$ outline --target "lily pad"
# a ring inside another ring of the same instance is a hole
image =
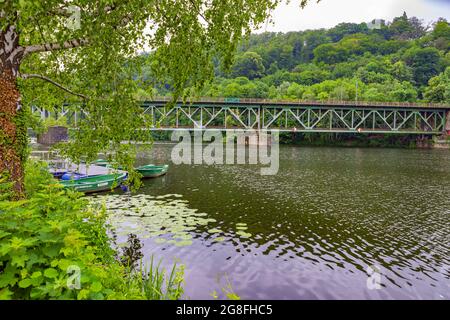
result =
[[[243,238],[249,238],[253,235],[250,233],[248,233],[244,231],[238,231],[235,233]]]
[[[188,240],[192,239],[192,235],[188,233],[179,233],[181,234],[176,234],[172,237],[175,239]]]
[[[216,233],[220,233],[223,231],[219,229],[211,229],[207,231],[209,232],[207,233],[212,233],[212,234]]]
[[[182,240],[184,241],[179,241],[174,244],[179,247],[183,246],[187,246],[192,245],[192,240]]]
[[[197,209],[189,207],[189,201],[182,199],[182,195],[173,195],[169,194],[163,196],[131,195],[110,194],[89,199],[92,206],[104,206],[108,213],[108,223],[111,227],[111,231],[118,234],[120,243],[130,233],[134,233],[142,239],[145,238],[158,237],[162,235],[171,235],[172,239],[165,242],[166,243],[178,245],[190,245],[192,237],[191,232],[195,232],[199,227],[205,226],[217,220],[209,218],[207,213],[201,212],[197,212]],[[154,241],[163,243],[164,240],[156,240]]]

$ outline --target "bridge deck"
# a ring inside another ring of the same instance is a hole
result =
[[[254,106],[293,107],[298,106],[337,107],[353,107],[382,108],[411,109],[431,109],[450,110],[450,105],[437,103],[419,103],[397,102],[378,102],[356,101],[329,100],[325,101],[299,100],[284,100],[262,99],[236,98],[209,98],[201,97],[194,100],[189,100],[185,102],[179,100],[176,104],[205,106],[222,105],[229,105],[237,108],[241,107]],[[156,97],[152,100],[143,102],[144,105],[164,105],[171,101],[171,97]]]
[[[333,101],[299,101],[256,99],[221,98],[198,98],[191,101],[178,101],[173,105],[167,105],[171,97],[156,97],[151,101],[141,102],[144,114],[148,115],[148,128],[155,130],[190,128],[191,129],[228,129],[235,128],[259,130],[273,130],[307,132],[356,132],[379,133],[416,134],[433,134],[440,135],[450,130],[450,105],[437,104],[379,102]],[[77,125],[77,112],[69,109],[62,109],[61,116],[67,115]],[[43,117],[49,116],[48,112],[34,107],[33,112],[40,112]],[[79,113],[80,118],[88,115],[81,109]]]

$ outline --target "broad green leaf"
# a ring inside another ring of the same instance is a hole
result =
[[[1,275],[0,273],[0,288],[3,288],[7,286],[12,286],[17,283],[18,279],[15,273],[10,271],[5,270]]]
[[[4,289],[0,289],[0,300],[10,300],[12,298],[13,294],[14,293],[7,288],[2,288]]]
[[[98,292],[102,290],[102,284],[99,282],[93,282],[93,283],[90,288],[91,291],[95,293],[96,292]]]
[[[44,276],[48,278],[56,278],[58,275],[59,274],[57,270],[53,268],[49,268],[44,271]]]
[[[25,279],[24,279],[18,282],[19,286],[19,287],[24,288],[26,288],[33,284],[33,283],[32,279],[27,278]]]

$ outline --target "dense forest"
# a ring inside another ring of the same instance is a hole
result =
[[[358,24],[350,23],[342,23],[331,29],[310,30],[298,32],[253,34],[241,44],[230,68],[224,72],[218,62],[214,70],[216,78],[199,92],[200,96],[224,97],[324,100],[332,99],[337,100],[400,101],[450,102],[450,24],[443,18],[427,26],[417,17],[409,17],[405,13],[391,22],[379,21]],[[170,85],[156,85],[154,94],[169,95],[171,91]],[[146,95],[144,90],[140,93]]]

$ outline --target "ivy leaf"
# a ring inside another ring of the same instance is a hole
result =
[[[11,233],[1,230],[0,231],[0,239],[5,237],[11,234]]]
[[[33,281],[31,279],[27,278],[22,280],[18,282],[18,284],[20,288],[26,288],[33,284]]]
[[[11,265],[19,267],[25,267],[25,263],[29,258],[29,256],[25,254],[21,254],[23,255],[13,255],[11,261]]]
[[[12,286],[17,283],[18,279],[16,276],[15,272],[13,272],[5,270],[3,274],[0,275],[0,288],[3,288],[9,285],[10,286]]]
[[[51,232],[40,232],[39,236],[37,237],[43,242],[58,242],[58,236]]]
[[[58,275],[58,271],[56,269],[52,268],[49,268],[44,271],[44,276],[48,278],[56,278]]]
[[[11,244],[10,244],[13,249],[17,250],[23,247],[25,247],[33,245],[36,240],[31,238],[24,239],[24,238],[13,237],[11,240]]]
[[[5,244],[0,245],[0,256],[6,256],[11,250],[11,246],[9,244],[3,243]]]
[[[52,246],[47,246],[43,248],[42,247],[42,252],[47,256],[51,258],[53,258],[57,256],[59,252],[60,248],[60,246],[58,245],[50,245]]]
[[[89,295],[89,290],[83,289],[78,293],[77,298],[79,300],[88,299]]]
[[[95,293],[101,291],[102,289],[102,284],[99,282],[97,281],[95,282],[91,285],[90,290]]]
[[[14,293],[7,288],[3,288],[5,289],[0,290],[0,300],[10,300],[13,294]]]
[[[94,292],[96,293],[91,293],[90,297],[94,300],[102,300],[104,299],[104,295],[103,294],[99,292]]]

